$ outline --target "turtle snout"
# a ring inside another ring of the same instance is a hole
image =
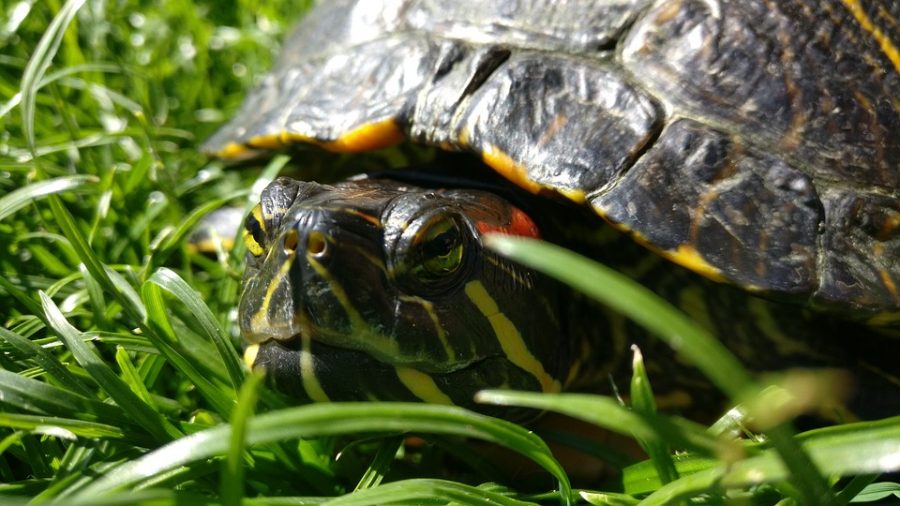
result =
[[[242,335],[251,343],[261,343],[271,340],[288,341],[302,333],[302,311],[307,303],[309,278],[324,269],[334,249],[330,235],[323,229],[329,224],[326,216],[314,210],[309,210],[290,222],[283,222],[282,231],[273,242],[262,264],[252,277],[246,277],[242,292],[239,311]]]

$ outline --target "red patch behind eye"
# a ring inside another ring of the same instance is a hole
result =
[[[517,208],[513,208],[509,225],[503,226],[492,223],[482,222],[477,222],[476,227],[480,233],[498,233],[536,238],[541,238],[540,233],[536,225],[527,214]]]

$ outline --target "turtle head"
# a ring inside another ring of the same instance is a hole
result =
[[[374,400],[415,400],[473,407],[472,394],[487,387],[547,391],[559,390],[567,366],[559,319],[560,286],[541,275],[511,263],[482,247],[481,234],[491,231],[537,236],[537,227],[522,211],[494,193],[475,190],[428,190],[386,180],[365,179],[328,186],[282,178],[269,185],[244,227],[248,256],[239,310],[241,331],[248,344],[245,358],[254,367],[264,368],[277,388],[299,397],[319,401]]]

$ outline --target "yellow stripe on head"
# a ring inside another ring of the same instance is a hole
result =
[[[253,256],[258,257],[264,253],[264,249],[248,230],[245,228],[242,233],[243,240],[245,245],[247,249]]]
[[[403,302],[418,304],[428,315],[434,326],[436,335],[440,341],[447,357],[447,362],[453,362],[456,357],[456,351],[448,340],[446,332],[441,323],[438,315],[434,308],[434,304],[432,302],[417,296],[405,296],[401,295],[399,298]]]
[[[262,208],[259,203],[251,210],[242,233],[243,239],[248,251],[254,256],[260,257],[264,252],[263,244],[266,231],[265,219],[262,214]]]
[[[561,390],[561,384],[546,371],[542,363],[531,353],[518,330],[511,320],[500,310],[496,302],[486,290],[483,284],[476,279],[466,284],[465,292],[471,301],[488,320],[499,342],[504,353],[511,363],[528,372],[538,381],[544,392],[557,392]]]
[[[382,357],[401,357],[401,352],[396,341],[389,337],[375,333],[352,303],[348,294],[342,285],[336,281],[329,271],[312,255],[307,253],[307,261],[309,265],[329,286],[331,295],[335,298],[344,310],[350,323],[352,333],[357,336],[368,345],[366,351],[376,350]]]
[[[251,328],[255,334],[261,335],[265,333],[265,329],[269,327],[270,323],[268,317],[272,299],[276,291],[287,276],[291,269],[292,263],[291,259],[286,259],[282,264],[277,275],[271,279],[266,288],[266,292],[257,312],[253,314],[250,320]]]
[[[262,232],[266,232],[266,222],[264,217],[262,213],[262,205],[258,204],[254,206],[249,215],[255,220],[259,227]]]

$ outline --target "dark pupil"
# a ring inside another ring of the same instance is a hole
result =
[[[454,228],[450,228],[437,235],[423,245],[424,256],[429,259],[449,256],[459,243],[459,236],[458,231]]]
[[[419,247],[419,261],[416,269],[419,275],[425,277],[439,276],[453,272],[459,266],[462,256],[462,244],[460,232],[455,222],[447,220],[434,225],[427,230]]]

